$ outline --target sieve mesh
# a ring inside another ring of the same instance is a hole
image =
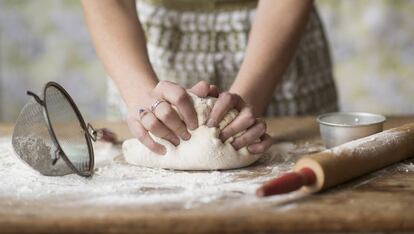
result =
[[[43,113],[43,107],[32,98],[23,108],[17,119],[12,138],[12,144],[16,154],[20,156],[21,159],[43,175],[53,176],[64,175],[72,173],[71,168],[62,160],[57,160],[53,166],[53,162],[56,158],[57,147],[54,144],[49,134],[48,128]]]

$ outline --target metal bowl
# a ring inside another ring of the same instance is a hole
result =
[[[329,113],[318,116],[317,120],[319,123],[321,136],[326,148],[330,148],[353,140],[371,135],[383,131],[383,124],[387,118],[381,115],[368,113],[358,112],[335,112],[333,113]]]

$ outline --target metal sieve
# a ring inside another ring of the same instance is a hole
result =
[[[94,167],[94,153],[91,140],[95,141],[100,139],[112,142],[116,141],[115,135],[106,129],[100,129],[96,130],[89,124],[85,124],[82,115],[73,100],[63,87],[54,82],[48,82],[43,89],[43,99],[31,91],[27,91],[28,96],[33,97],[23,108],[17,119],[12,138],[12,145],[17,155],[25,162],[34,169],[47,176],[60,176],[73,173],[86,177],[92,176]]]

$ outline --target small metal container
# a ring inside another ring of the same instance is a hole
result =
[[[358,112],[335,112],[333,113],[329,113],[318,116],[317,120],[319,123],[321,136],[326,148],[330,148],[356,139],[365,137],[383,131],[383,124],[387,118],[381,115],[368,113]]]

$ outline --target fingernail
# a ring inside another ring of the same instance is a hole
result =
[[[191,134],[187,132],[184,132],[182,136],[183,140],[187,140],[186,141],[190,139],[191,138]]]
[[[247,147],[248,151],[254,153],[256,152],[256,148],[253,146],[255,145],[251,145]]]
[[[207,126],[210,127],[215,127],[216,123],[213,119],[209,119],[207,123]]]
[[[220,131],[219,138],[222,142],[224,142],[226,138],[225,139],[225,135],[221,132]]]
[[[178,137],[175,137],[171,139],[172,143],[176,146],[179,145],[180,141]]]
[[[235,150],[239,150],[240,148],[237,143],[232,143],[232,145]]]
[[[260,153],[260,147],[257,145],[251,145],[247,147],[248,151],[252,153]]]
[[[192,130],[196,129],[198,127],[198,123],[196,122],[191,122],[189,128]]]

